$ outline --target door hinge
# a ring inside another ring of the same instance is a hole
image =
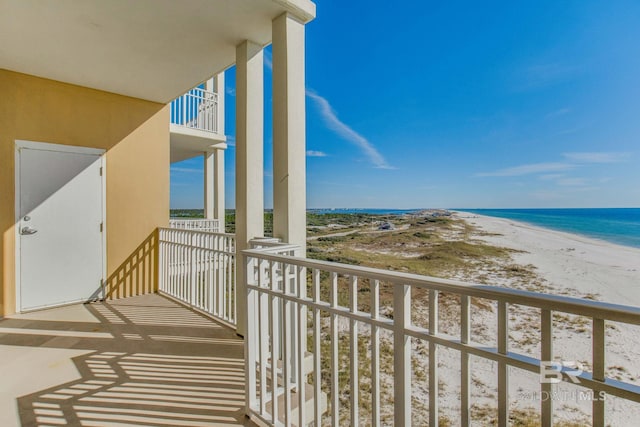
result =
[[[103,167],[100,167],[99,170],[99,175],[102,176],[103,176]]]
[[[101,222],[99,226],[100,230],[100,232],[103,232],[103,223]]]

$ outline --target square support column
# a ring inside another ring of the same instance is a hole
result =
[[[237,320],[237,334],[244,336],[246,332],[246,260],[239,255],[242,250],[249,248],[249,241],[255,237],[262,237],[264,233],[263,128],[264,101],[263,64],[263,47],[249,41],[245,41],[236,47],[236,251],[237,255],[236,262]]]
[[[215,132],[223,136],[225,132],[224,119],[225,97],[225,75],[223,71],[206,81],[204,87],[206,91],[217,93],[217,99],[215,113]]]
[[[225,207],[225,162],[224,158],[225,150],[219,149],[214,151],[215,172],[213,185],[214,189],[214,218],[219,220],[220,232],[225,233],[225,214],[226,216]]]
[[[275,18],[272,25],[273,73],[273,158],[274,236],[288,243],[299,245],[302,249],[298,255],[305,256],[306,252],[306,151],[305,118],[305,28],[303,24],[287,13]]]
[[[204,185],[204,200],[205,218],[210,219],[218,219],[220,226],[220,232],[225,232],[225,186],[224,163],[224,149],[216,149],[211,152],[204,152],[205,161],[204,170],[205,170]],[[218,134],[224,135],[225,129],[224,127],[225,75],[223,71],[205,82],[205,90],[216,93],[217,97],[215,116],[216,124],[215,129]]]
[[[220,228],[220,232],[225,232],[225,183],[224,160],[224,149],[217,149],[210,152],[204,152],[204,159],[205,163],[204,168],[204,194],[205,218],[219,220]]]
[[[217,124],[216,129],[217,133],[221,135],[225,135],[225,124],[224,120],[225,116],[225,75],[223,71],[214,77],[214,90],[217,94],[217,98],[216,123]]]
[[[215,169],[214,152],[204,152],[204,217],[207,219],[215,219],[215,185],[214,183]]]

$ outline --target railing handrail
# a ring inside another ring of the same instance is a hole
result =
[[[217,133],[219,128],[218,117],[219,94],[202,88],[196,87],[173,100],[170,105],[170,122],[175,125],[187,127],[209,132]]]
[[[186,97],[190,97],[197,98],[208,101],[212,101],[213,103],[217,103],[218,99],[218,93],[204,89],[200,88],[194,88],[179,96],[171,101],[174,102],[182,98]]]
[[[187,218],[171,217],[169,218],[170,222],[219,222],[219,219],[199,218]]]
[[[541,426],[550,427],[553,423],[552,382],[577,383],[592,394],[592,424],[599,427],[605,427],[605,397],[609,395],[640,404],[640,385],[624,381],[608,373],[606,361],[607,321],[640,325],[640,307],[635,307],[500,287],[466,283],[459,281],[277,254],[264,248],[241,251],[247,261],[247,318],[249,334],[247,341],[248,412],[271,425],[289,424],[295,417],[301,426],[312,420],[318,424],[326,407],[322,400],[326,396],[330,397],[331,425],[341,425],[344,406],[340,392],[350,386],[349,410],[352,423],[359,419],[359,376],[360,354],[369,358],[360,348],[360,338],[365,336],[370,352],[370,369],[372,425],[381,425],[381,375],[391,376],[393,383],[392,399],[394,426],[408,425],[412,419],[413,362],[418,355],[412,346],[412,338],[428,345],[428,409],[429,425],[437,425],[440,390],[438,352],[441,348],[460,352],[460,418],[464,426],[470,423],[472,410],[470,385],[473,371],[470,356],[497,363],[497,426],[509,425],[511,368],[540,375],[540,393],[548,393],[540,403]],[[591,372],[555,362],[560,355],[554,352],[554,313],[570,313],[591,318]],[[512,352],[509,329],[511,305],[539,308],[540,327],[532,326],[531,331],[540,335],[540,356]],[[489,344],[471,339],[472,325],[471,304],[474,297],[492,301],[495,305],[496,341]],[[459,295],[459,334],[439,330],[439,294]],[[291,414],[292,401],[304,402],[308,380],[305,368],[307,353],[313,357],[312,413]],[[415,287],[428,291],[428,326],[413,321],[412,291]],[[394,369],[381,370],[381,330],[386,330],[385,344],[389,346]],[[362,285],[369,288],[370,309],[360,309],[358,295]],[[385,303],[385,312],[381,306],[382,285],[391,285],[392,300]],[[554,364],[555,381],[545,381],[549,362]],[[349,343],[348,357],[341,357],[344,336]],[[348,386],[340,382],[346,363],[349,376]],[[348,291],[348,302],[339,299],[338,293]],[[268,376],[281,378],[278,382],[267,383]],[[331,364],[325,374],[321,362]],[[329,354],[323,354],[322,346],[329,346]],[[283,404],[272,398],[280,394]],[[307,325],[308,312],[312,318],[311,326]],[[283,412],[275,405],[285,404]],[[322,296],[321,288],[328,292],[328,296]],[[323,385],[323,378],[328,378],[330,383]],[[313,351],[307,350],[312,339]],[[366,325],[362,334],[359,325]],[[294,397],[292,390],[302,394]]]
[[[214,232],[197,229],[190,229],[184,228],[186,229],[179,228],[179,230],[184,232],[191,233],[201,233],[217,235],[226,237],[235,238],[235,234],[231,233]],[[175,230],[178,228],[164,227],[158,227],[158,230]]]
[[[216,92],[201,88],[197,87],[188,91],[179,97],[178,98],[182,97],[183,96],[199,96],[204,97],[204,95],[212,96],[216,101],[218,97],[218,93]]]
[[[218,219],[216,218],[211,218],[183,217],[170,217],[169,219],[173,221],[218,221]]]
[[[236,301],[235,270],[236,248],[235,235],[194,229],[158,227],[159,256],[159,292],[169,296],[234,328],[236,324]]]
[[[271,238],[265,237],[263,238],[255,238],[250,240],[249,243],[252,247],[251,251],[252,250],[256,250],[262,253],[267,253],[280,254],[287,253],[292,254],[301,249],[299,245],[291,244],[282,242],[279,238]],[[255,247],[260,246],[262,247]]]
[[[372,268],[277,254],[262,249],[248,249],[241,252],[245,255],[257,257],[276,262],[284,262],[302,267],[324,269],[328,269],[342,275],[355,275],[369,279],[375,279],[399,285],[408,285],[455,294],[463,294],[468,296],[488,299],[556,311],[560,311],[595,318],[615,321],[629,324],[640,325],[640,307],[629,306],[576,298],[502,287],[467,283],[459,281],[428,276]]]

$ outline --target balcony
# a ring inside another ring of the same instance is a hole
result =
[[[516,397],[527,384],[535,384],[532,393],[549,394],[570,386],[587,398],[582,404],[594,426],[605,426],[610,413],[640,404],[640,385],[615,378],[615,368],[605,356],[612,329],[624,336],[640,324],[640,308],[461,282],[294,257],[298,248],[272,239],[254,239],[242,265],[236,261],[235,235],[162,227],[157,234],[158,295],[146,295],[84,306],[100,323],[49,319],[37,313],[0,322],[0,344],[81,350],[72,357],[81,377],[29,388],[17,396],[23,422],[36,418],[61,420],[70,416],[98,424],[102,421],[145,422],[152,418],[174,425],[248,422],[244,416],[268,425],[436,425],[447,422],[466,426],[477,422],[480,411],[489,411],[491,425],[507,426],[524,413]],[[589,350],[583,350],[584,369],[556,364],[544,371],[553,381],[540,381],[542,369],[559,355],[553,333],[569,317],[580,316],[589,336]],[[552,426],[566,408],[554,405],[550,398],[530,403],[527,414],[532,425]],[[495,378],[495,394],[484,398],[485,406],[480,406],[474,373],[488,369]],[[537,338],[532,352],[514,351],[514,335],[525,332]],[[533,319],[524,331],[514,329],[513,315],[527,309]],[[442,406],[442,393],[453,393],[459,403],[457,413]],[[242,342],[233,331],[240,317],[246,315],[247,335]],[[246,268],[247,283],[235,284],[236,268]],[[455,365],[442,365],[444,352],[455,353]],[[496,330],[489,342],[476,332]],[[32,366],[29,358],[15,363]],[[243,299],[247,310],[237,308]]]
[[[199,88],[194,88],[171,102],[171,124],[197,130],[214,133],[218,133],[218,94],[216,93]]]
[[[0,425],[5,426],[100,426],[133,425],[177,426],[252,425],[244,416],[244,369],[243,342],[231,329],[159,295],[150,294],[107,302],[63,307],[14,317],[0,322],[0,366],[4,367],[0,397]]]
[[[224,119],[224,106],[222,96],[218,93],[197,86],[171,102],[170,109],[171,163],[199,155],[207,151],[226,148],[223,123]]]

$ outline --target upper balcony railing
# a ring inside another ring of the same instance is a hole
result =
[[[215,133],[219,133],[218,118],[218,94],[201,88],[195,88],[190,90],[185,94],[177,98],[171,102],[171,123],[177,125],[198,130]]]
[[[212,232],[216,233],[221,232],[220,227],[220,221],[217,219],[185,219],[171,218],[169,223],[171,228],[191,230],[208,232]]]

